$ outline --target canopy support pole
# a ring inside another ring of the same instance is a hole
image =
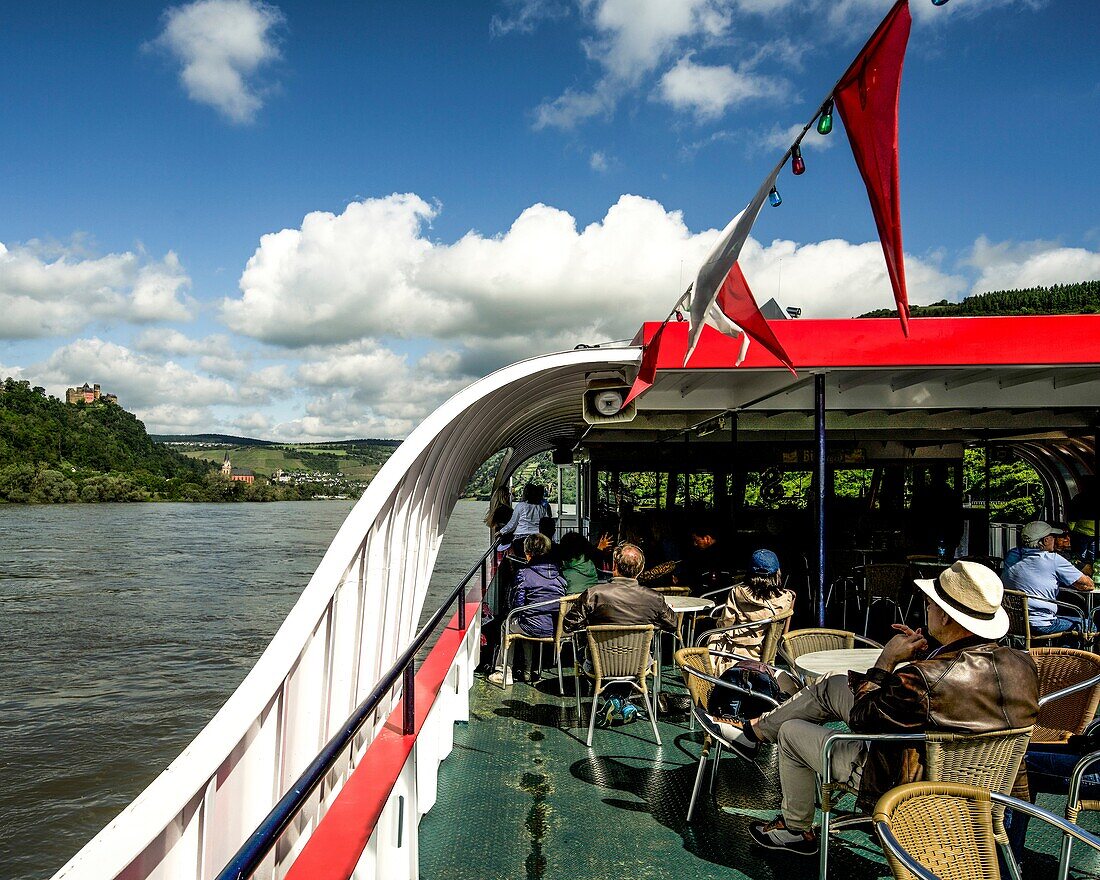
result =
[[[814,374],[815,402],[816,472],[817,491],[815,501],[815,517],[817,536],[817,580],[816,591],[817,621],[819,627],[825,627],[825,532],[826,460],[825,407],[825,372]]]

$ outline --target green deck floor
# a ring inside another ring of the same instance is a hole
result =
[[[547,674],[537,687],[519,683],[505,691],[478,678],[471,693],[471,722],[456,726],[454,750],[440,769],[438,801],[420,824],[420,875],[423,880],[520,878],[554,880],[649,878],[792,880],[817,876],[817,858],[766,852],[749,845],[746,826],[752,819],[773,817],[779,805],[777,772],[772,751],[762,754],[756,769],[732,755],[721,758],[714,798],[704,795],[690,828],[684,820],[700,748],[700,733],[688,731],[686,714],[661,716],[662,747],[656,747],[647,721],[596,732],[592,750],[585,748],[586,729],[578,724],[574,700],[557,696],[557,681]],[[867,836],[855,830],[830,847],[830,878],[861,880],[890,876],[879,849]],[[1031,853],[1023,866],[1025,879],[1055,877],[1057,839],[1038,833],[1034,822],[1028,842]],[[1075,853],[1073,878],[1100,878],[1100,862],[1080,844]],[[1064,798],[1039,801],[1061,813]]]

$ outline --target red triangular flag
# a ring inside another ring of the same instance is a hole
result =
[[[796,371],[789,357],[761,312],[749,287],[739,264],[735,262],[724,279],[714,302],[723,313],[753,339],[760,343],[793,373]]]
[[[650,388],[655,379],[656,365],[660,340],[667,324],[662,323],[650,341],[643,346],[643,351],[637,375],[628,395],[623,403],[623,409],[633,400]]]
[[[834,93],[835,105],[844,124],[857,166],[866,185],[904,333],[908,336],[909,309],[904,268],[900,212],[898,157],[898,107],[902,67],[911,24],[908,0],[898,0],[841,79]]]

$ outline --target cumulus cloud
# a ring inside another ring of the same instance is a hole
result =
[[[754,99],[784,99],[790,93],[790,84],[783,79],[744,71],[737,71],[727,65],[714,66],[694,63],[690,54],[680,59],[660,80],[659,93],[661,99],[677,110],[692,112],[699,120],[712,120],[721,116],[730,108]]]
[[[141,410],[168,403],[193,406],[240,402],[242,396],[230,383],[198,374],[170,360],[161,360],[131,350],[121,345],[94,337],[74,341],[55,350],[37,369],[39,375],[61,394],[64,387],[88,381],[91,376],[119,396],[121,404]]]
[[[170,8],[164,14],[164,30],[150,45],[169,53],[181,65],[180,80],[190,99],[214,108],[226,118],[235,123],[250,123],[263,105],[265,89],[256,76],[259,69],[280,57],[275,35],[284,19],[280,9],[257,0],[197,0],[191,3]]]
[[[193,305],[185,293],[192,283],[175,253],[169,252],[159,261],[140,253],[127,252],[95,257],[88,256],[77,246],[47,247],[35,242],[24,245],[0,246],[0,339],[27,339],[76,333],[95,321],[118,320],[136,323],[185,320],[190,317]]]
[[[655,0],[640,3],[635,0],[585,0],[581,5],[585,21],[594,33],[582,43],[587,56],[601,66],[603,73],[590,90],[570,88],[557,97],[543,102],[534,112],[534,128],[539,129],[550,127],[569,129],[588,119],[601,115],[609,115],[624,92],[635,87],[682,43],[694,39],[710,40],[721,37],[729,28],[732,8],[736,5],[730,0]]]
[[[146,352],[184,356],[198,355],[217,356],[227,356],[233,352],[233,344],[226,334],[215,334],[202,337],[191,337],[175,329],[158,327],[145,330],[136,338],[135,347],[142,351]]]
[[[1100,253],[1080,248],[1063,247],[1051,242],[1038,241],[1019,243],[992,243],[983,235],[975,243],[967,259],[968,264],[978,270],[980,274],[971,291],[977,293],[1016,288],[1023,288],[1100,279]]]
[[[223,302],[223,316],[232,329],[265,342],[294,347],[386,336],[450,339],[491,339],[514,332],[547,339],[563,332],[626,335],[639,315],[658,311],[678,294],[681,265],[697,266],[718,233],[714,230],[691,234],[678,211],[667,211],[654,200],[623,195],[602,220],[580,230],[570,213],[539,203],[523,211],[505,234],[489,237],[472,231],[453,244],[433,243],[424,236],[424,226],[437,210],[410,194],[352,203],[342,214],[318,213],[307,215],[301,227],[264,236],[240,280],[242,296]]]
[[[777,240],[765,246],[750,237],[743,250],[740,261],[758,303],[775,296],[783,306],[802,307],[804,317],[830,318],[851,317],[875,309],[893,307],[894,301],[879,241],[853,243],[838,239],[802,244],[787,240]],[[943,271],[935,261],[906,254],[905,262],[910,302],[919,303],[959,299],[967,290],[967,281],[963,276]]]

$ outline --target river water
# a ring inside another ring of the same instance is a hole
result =
[[[172,761],[224,702],[255,662],[309,579],[353,502],[318,501],[262,504],[115,504],[39,506],[0,505],[0,879],[33,880],[49,877]],[[429,612],[476,560],[485,545],[484,502],[459,501],[445,536],[425,608]]]

